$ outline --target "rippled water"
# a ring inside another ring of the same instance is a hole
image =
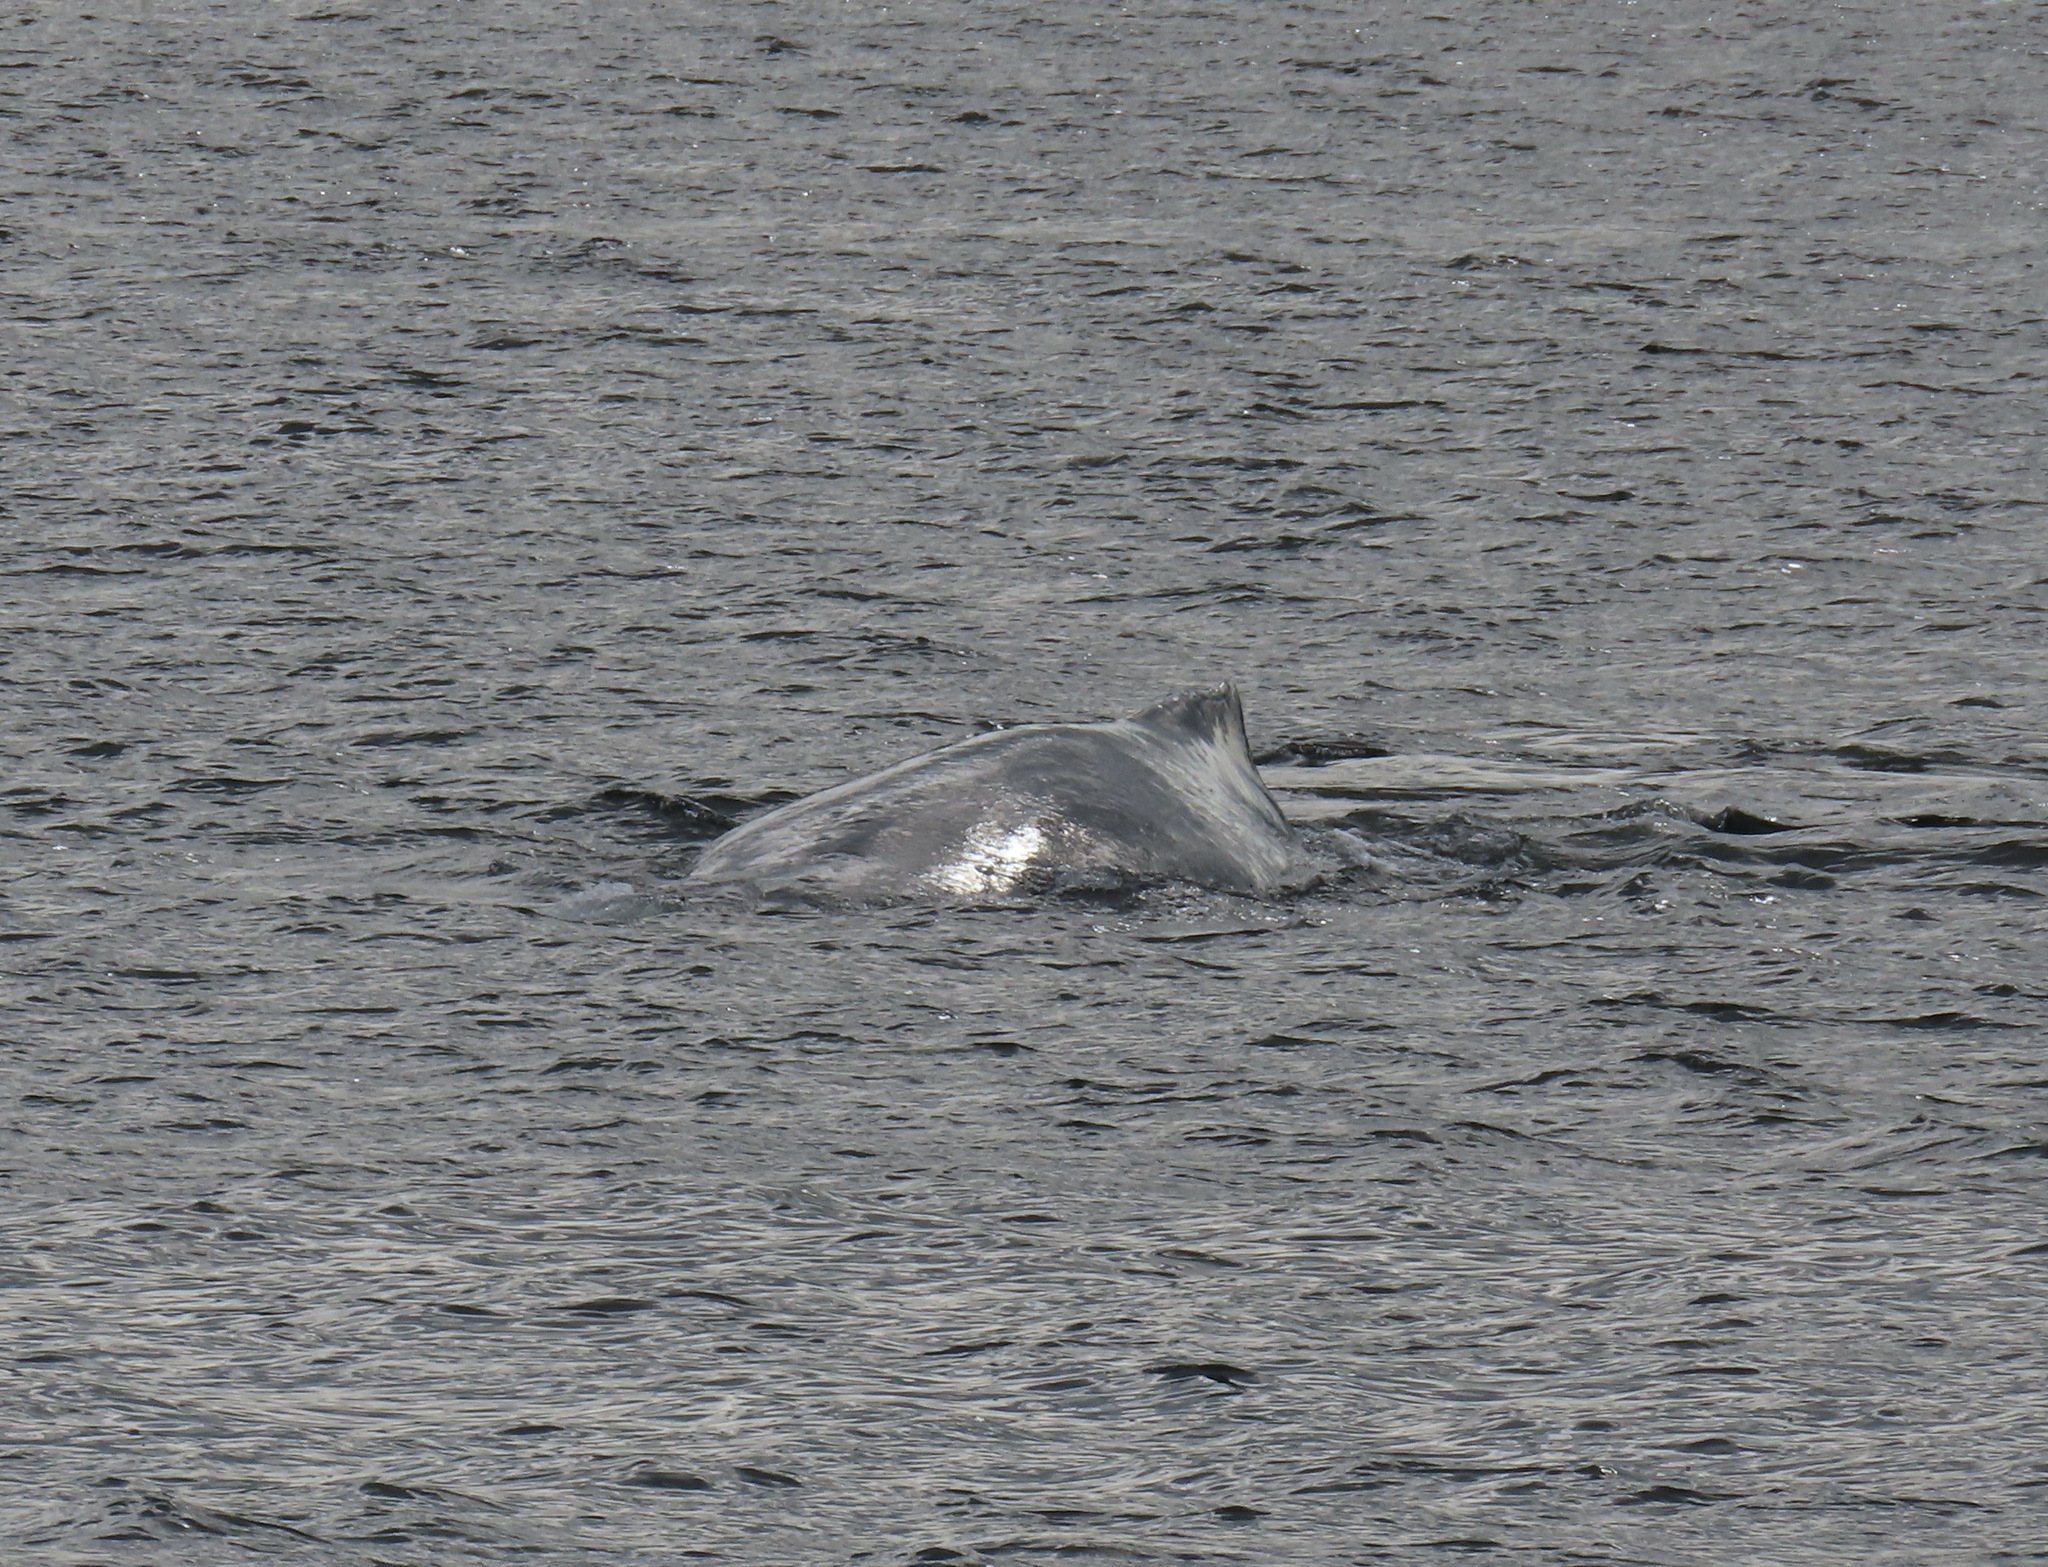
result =
[[[2042,17],[2023,5],[1246,7],[286,5],[164,3],[17,15],[0,35],[4,977],[5,1556],[61,1563],[1280,1561],[1891,1562],[2033,1559],[2048,1531],[2044,702]],[[679,894],[696,845],[758,808],[999,723],[1109,716],[1226,676],[1241,683],[1271,785],[1339,871],[1277,903],[1163,889],[1122,901],[771,916]]]

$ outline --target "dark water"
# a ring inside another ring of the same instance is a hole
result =
[[[14,13],[0,33],[5,959],[0,1541],[10,1563],[1661,1562],[2019,1561],[2048,1541],[2048,1028],[2042,240],[2048,22],[2025,4],[1280,6],[204,4]],[[1371,861],[1278,904],[1164,890],[1125,903],[769,917],[677,896],[691,853],[719,821],[1000,722],[1105,717],[1228,676],[1310,840]]]

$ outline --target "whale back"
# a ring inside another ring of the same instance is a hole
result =
[[[1142,881],[1178,880],[1224,890],[1262,892],[1299,878],[1302,864],[1290,832],[1253,766],[1236,691],[1225,684],[1171,698],[1110,723],[1027,725],[975,737],[824,791],[750,821],[709,846],[689,876],[694,884],[748,884],[760,891],[840,903],[999,895]]]

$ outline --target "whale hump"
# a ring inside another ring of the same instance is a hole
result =
[[[688,875],[691,884],[749,885],[760,892],[821,902],[871,903],[1172,881],[1231,891],[1262,892],[1302,882],[1305,863],[1251,760],[1239,695],[1228,683],[1176,695],[1113,723],[1030,724],[976,736],[816,794],[745,823],[709,846]]]
[[[1240,697],[1233,684],[1227,683],[1179,694],[1143,708],[1128,721],[1165,736],[1187,740],[1204,740],[1227,747],[1249,749]]]

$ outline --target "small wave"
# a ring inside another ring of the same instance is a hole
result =
[[[565,895],[546,911],[557,917],[582,923],[615,924],[631,923],[659,914],[670,906],[669,901],[621,881],[603,881]]]

